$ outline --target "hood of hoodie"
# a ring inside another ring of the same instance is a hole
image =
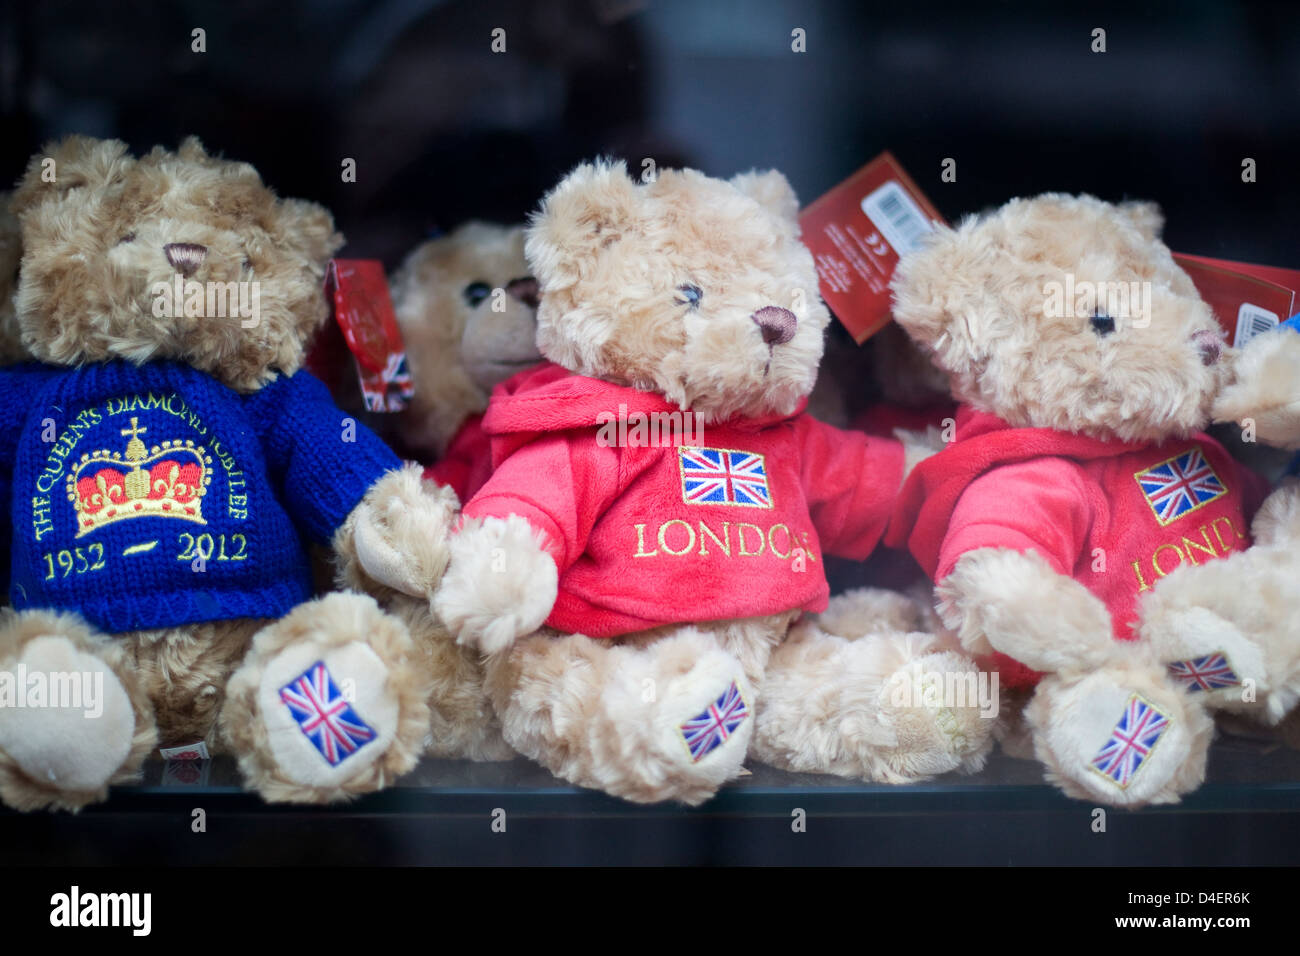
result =
[[[495,439],[510,437],[514,446],[546,433],[600,427],[608,422],[655,414],[681,414],[689,412],[654,392],[644,391],[577,374],[551,362],[544,362],[512,377],[495,388],[482,422],[484,430]],[[757,431],[796,417],[804,412],[808,402],[806,396],[791,414],[728,420],[727,427]]]

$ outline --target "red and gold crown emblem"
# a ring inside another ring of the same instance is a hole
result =
[[[205,448],[190,441],[166,441],[147,449],[140,437],[147,429],[139,427],[137,418],[132,417],[130,428],[121,431],[129,439],[124,453],[103,450],[84,455],[68,476],[68,497],[77,512],[77,538],[118,520],[145,516],[178,518],[205,524],[201,511],[201,500],[211,480],[210,468],[212,461]]]

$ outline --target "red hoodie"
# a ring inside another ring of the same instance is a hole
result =
[[[452,438],[443,457],[424,469],[423,477],[452,488],[461,502],[469,500],[486,481],[491,473],[491,456],[489,439],[482,426],[483,415],[475,414],[465,420]]]
[[[1237,464],[1217,441],[1203,433],[1158,444],[1136,444],[1101,440],[1048,429],[1014,428],[995,416],[963,406],[957,414],[955,440],[943,451],[917,466],[907,478],[886,544],[907,547],[936,582],[944,580],[964,553],[986,546],[1038,552],[1057,572],[1073,577],[1100,598],[1110,610],[1116,639],[1133,639],[1139,595],[1181,563],[1197,564],[1249,547],[1249,518],[1266,492],[1263,481]],[[1029,686],[1039,675],[999,654],[1004,685]]]
[[[520,515],[541,532],[560,572],[559,596],[547,624],[561,631],[608,637],[668,624],[825,609],[829,593],[821,554],[865,559],[883,535],[903,477],[903,449],[897,441],[841,431],[801,413],[691,427],[691,417],[658,395],[578,375],[549,363],[497,386],[483,423],[492,443],[493,475],[463,510],[470,517]],[[651,426],[660,428],[660,442],[645,447]],[[672,415],[677,431],[668,433]]]

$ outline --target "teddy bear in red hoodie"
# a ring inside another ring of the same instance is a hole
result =
[[[1292,664],[1300,634],[1286,632],[1293,615],[1278,601],[1260,603],[1252,624],[1230,610],[1216,627],[1170,632],[1171,594],[1159,612],[1161,639],[1146,633],[1144,597],[1190,570],[1223,583],[1249,577],[1238,558],[1251,546],[1250,521],[1266,489],[1203,430],[1214,419],[1232,421],[1260,408],[1260,439],[1287,441],[1294,433],[1300,352],[1300,337],[1279,333],[1239,353],[1226,346],[1216,318],[1158,237],[1161,221],[1156,207],[1053,194],[1013,201],[992,214],[940,231],[925,247],[903,258],[894,279],[895,318],[948,375],[959,409],[953,441],[908,477],[889,542],[907,545],[937,584],[940,615],[968,650],[996,661],[1003,688],[1034,693],[1024,714],[1036,753],[1067,794],[1128,807],[1173,800],[1201,783],[1213,725],[1202,705],[1206,687],[1270,686]],[[1277,652],[1266,655],[1239,627]],[[1281,362],[1292,375],[1262,374]]]
[[[820,628],[805,628],[765,723],[762,687],[772,653],[799,615],[828,607],[823,554],[863,559],[877,546],[889,520],[907,466],[924,455],[897,440],[832,429],[803,413],[817,373],[829,313],[819,299],[813,258],[799,240],[796,196],[780,173],[748,173],[725,182],[694,171],[661,171],[650,183],[634,183],[621,164],[580,165],[547,196],[527,235],[526,253],[541,288],[537,342],[548,363],[498,386],[482,424],[492,444],[493,475],[468,503],[434,607],[454,634],[488,654],[486,684],[509,744],[568,780],[637,801],[701,802],[740,771],[752,738],[763,737],[762,756],[782,765],[883,779],[907,779],[982,762],[991,725],[973,700],[956,709],[886,693],[893,670],[976,677],[973,661],[921,634],[911,642],[895,634],[887,654],[858,627],[853,641]],[[899,622],[898,595],[881,594],[853,605],[859,621]]]

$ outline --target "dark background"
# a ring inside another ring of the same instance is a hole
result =
[[[1146,3],[1090,4],[1087,11],[1012,4],[647,0],[390,0],[97,2],[11,2],[0,16],[0,181],[11,182],[44,140],[70,132],[122,137],[138,150],[196,133],[213,149],[256,164],[276,190],[330,205],[351,242],[347,255],[381,257],[391,266],[418,240],[471,216],[519,221],[571,164],[602,153],[665,165],[689,164],[719,176],[754,166],[782,168],[808,202],[885,148],[894,151],[943,213],[952,219],[1018,195],[1054,189],[1160,201],[1168,216],[1167,239],[1178,250],[1284,265],[1300,265],[1296,226],[1300,219],[1300,18],[1295,4]],[[1242,158],[1257,160],[1258,182],[1241,182]],[[357,160],[357,183],[341,182],[342,158]],[[1090,52],[1095,26],[1107,30],[1107,53]],[[938,179],[944,157],[957,160],[957,182]],[[807,53],[791,52],[791,29],[807,31]],[[506,29],[507,52],[491,53],[491,30]],[[206,53],[191,52],[191,29],[206,30]]]

